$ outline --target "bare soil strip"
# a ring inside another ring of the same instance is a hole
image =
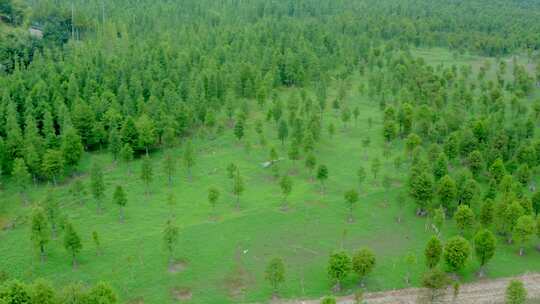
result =
[[[491,280],[483,280],[472,283],[462,285],[459,292],[458,296],[454,298],[454,292],[452,287],[439,292],[432,303],[445,303],[452,304],[456,303],[463,304],[493,304],[504,303],[505,291],[509,281],[513,279],[517,279],[522,281],[527,289],[529,298],[540,298],[540,274],[534,273],[513,277]],[[365,293],[364,298],[364,303],[373,304],[409,304],[430,303],[430,295],[429,291],[423,288],[411,288],[407,289],[395,290],[380,292]],[[319,304],[321,300],[277,300],[270,302],[274,304]],[[337,298],[337,303],[342,304],[355,304],[353,295]]]

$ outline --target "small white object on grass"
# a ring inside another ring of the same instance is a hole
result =
[[[243,254],[247,254],[249,250],[247,249],[243,251]]]

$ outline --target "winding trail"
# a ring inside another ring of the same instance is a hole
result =
[[[513,279],[517,279],[523,282],[528,293],[528,298],[540,298],[540,274],[536,273],[532,273],[514,277],[505,278],[490,280],[482,280],[472,283],[462,285],[458,296],[454,297],[452,287],[440,292],[433,303],[455,304],[493,304],[504,303],[505,291],[509,281]],[[429,303],[429,291],[423,288],[409,288],[406,289],[367,293],[364,296],[365,303],[372,304],[410,304]],[[273,304],[320,304],[320,299],[314,300],[278,300],[270,302]],[[339,304],[355,304],[353,296],[348,296],[337,298]]]

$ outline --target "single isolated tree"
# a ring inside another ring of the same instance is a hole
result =
[[[64,245],[65,249],[69,252],[72,258],[72,262],[73,268],[76,268],[77,264],[77,262],[76,258],[82,248],[82,244],[80,238],[76,232],[72,224],[68,222],[68,223],[65,224],[64,241]]]
[[[308,154],[305,160],[305,165],[309,172],[310,178],[312,181],[313,179],[313,173],[312,173],[317,163],[317,162],[316,158],[314,154],[310,153],[311,154]]]
[[[32,212],[31,223],[31,239],[39,251],[41,259],[43,262],[45,258],[45,247],[49,241],[50,237],[50,229],[47,221],[47,217],[44,210],[40,207],[36,207]]]
[[[216,205],[220,195],[219,189],[218,189],[215,187],[211,187],[208,191],[208,200],[211,206],[213,211],[215,212]]]
[[[285,266],[281,258],[273,258],[269,263],[266,268],[265,277],[271,286],[273,295],[273,297],[277,297],[280,285],[284,283],[285,279]]]
[[[358,201],[359,199],[359,195],[357,191],[353,189],[349,190],[350,191],[345,192],[344,197],[349,210],[349,214],[348,221],[350,222],[354,222],[353,211],[355,205]]]
[[[278,137],[281,142],[283,146],[287,138],[289,134],[287,122],[285,120],[281,120],[278,127]]]
[[[244,185],[242,177],[240,176],[240,172],[238,168],[237,171],[233,179],[233,193],[236,197],[236,208],[239,209],[240,207],[240,197],[241,195],[244,191]]]
[[[84,199],[87,193],[83,183],[80,179],[76,179],[73,183],[71,187],[70,191],[74,198],[76,202],[77,202],[81,205],[85,204],[84,203]]]
[[[359,276],[361,285],[364,286],[364,280],[367,275],[372,272],[373,268],[375,267],[376,261],[375,255],[372,250],[368,249],[369,248],[365,248],[359,250],[352,258],[352,270]]]
[[[373,179],[376,180],[379,172],[380,172],[381,166],[381,162],[379,158],[374,158],[371,164],[371,171],[373,175]]]
[[[94,287],[89,290],[87,297],[89,303],[112,304],[118,303],[118,298],[116,294],[112,288],[107,284],[102,282],[98,282]]]
[[[134,152],[132,148],[129,144],[125,143],[120,151],[120,157],[123,163],[125,163],[128,169],[128,174],[131,175],[131,168],[130,164],[132,160],[133,162],[134,156]]]
[[[520,247],[519,252],[520,257],[524,254],[524,248],[526,244],[535,233],[536,229],[536,223],[533,217],[529,215],[524,215],[519,217],[515,225],[513,230],[513,234],[514,238]]]
[[[192,179],[192,170],[195,164],[195,154],[191,141],[188,141],[184,149],[183,158],[184,164],[188,171],[188,177],[191,182]]]
[[[471,250],[469,242],[461,236],[457,236],[449,239],[446,244],[444,248],[444,260],[447,266],[450,270],[455,272],[460,271],[464,267],[467,260],[470,254]]]
[[[364,168],[364,167],[361,166],[357,171],[357,176],[360,189],[361,188],[366,179],[367,176],[366,171]]]
[[[101,245],[99,235],[97,231],[93,231],[92,234],[92,239],[96,248],[96,254],[98,257],[101,253]]]
[[[478,231],[474,238],[474,247],[476,256],[480,264],[479,276],[482,277],[484,276],[485,266],[492,258],[494,256],[496,248],[496,238],[490,230],[485,229]]]
[[[27,201],[26,192],[31,182],[31,176],[25,163],[24,159],[20,158],[16,158],[13,165],[12,175],[15,185],[19,192],[24,203],[28,202]]]
[[[290,194],[292,190],[292,182],[291,178],[287,175],[284,175],[281,179],[279,184],[280,184],[281,191],[283,195],[283,208],[287,208],[288,203],[288,199],[287,199]]]
[[[178,242],[179,234],[179,228],[169,219],[166,224],[163,233],[163,237],[164,245],[168,254],[169,258],[168,256],[169,265],[173,265],[172,264],[174,260],[174,251],[175,247]]]
[[[152,166],[149,156],[145,156],[142,163],[141,170],[141,175],[140,177],[143,182],[145,185],[145,194],[148,195],[149,193],[150,184],[152,181],[153,177],[153,173]]]
[[[163,168],[165,173],[167,177],[169,186],[172,186],[173,182],[173,178],[176,171],[176,160],[170,151],[168,152],[167,152],[163,160]]]
[[[101,210],[101,204],[103,199],[105,195],[105,186],[102,169],[100,165],[96,162],[93,166],[91,172],[91,179],[90,183],[92,195],[96,201],[98,214]]]
[[[460,231],[462,235],[463,235],[465,231],[468,231],[473,228],[474,224],[474,217],[475,219],[474,213],[470,207],[466,205],[460,205],[457,209],[456,213],[454,215],[454,220],[456,221],[456,225]]]
[[[44,201],[42,203],[43,208],[46,214],[48,222],[51,228],[51,234],[53,239],[55,239],[57,231],[58,223],[60,218],[61,210],[59,203],[54,193],[55,192],[48,192],[45,197]]]
[[[239,119],[235,124],[234,129],[234,134],[238,141],[241,141],[244,136],[244,121],[243,119]]]
[[[440,291],[446,289],[449,284],[450,284],[450,280],[445,272],[437,268],[435,268],[428,271],[423,275],[422,282],[422,286],[426,288],[430,291],[430,299],[432,303],[437,296]]]
[[[343,280],[347,277],[351,270],[352,266],[351,259],[346,252],[337,252],[330,255],[329,263],[328,268],[328,275],[330,279],[334,285],[334,291],[341,291],[341,284]]]
[[[407,267],[406,275],[405,276],[405,281],[407,285],[410,285],[411,281],[411,274],[415,268],[415,267],[417,263],[417,259],[416,255],[412,252],[410,252],[405,256],[404,261]]]
[[[325,166],[327,165],[319,165],[317,172],[317,178],[319,181],[321,185],[321,192],[324,196],[325,190],[325,182],[328,178],[328,168]]]
[[[525,304],[527,299],[527,291],[524,286],[524,285],[521,281],[517,280],[512,280],[507,287],[506,292],[506,297],[505,295],[506,300],[505,304]]]
[[[127,202],[127,197],[122,186],[118,185],[115,189],[113,196],[113,202],[117,205],[118,205],[120,209],[119,216],[120,221],[123,222],[124,220],[124,207],[126,206]]]
[[[437,236],[432,236],[430,240],[428,242],[424,251],[424,252],[426,263],[426,264],[430,270],[436,267],[439,263],[441,259],[443,248],[441,242]]]

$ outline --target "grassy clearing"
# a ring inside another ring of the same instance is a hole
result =
[[[287,267],[286,282],[282,290],[283,297],[317,297],[331,292],[326,273],[326,263],[330,252],[341,248],[351,251],[367,245],[377,253],[377,267],[367,280],[368,290],[381,290],[405,287],[404,276],[408,269],[403,257],[409,252],[415,252],[419,262],[412,270],[414,286],[420,285],[420,274],[424,271],[423,248],[431,233],[427,220],[414,216],[414,206],[408,201],[400,224],[395,220],[400,211],[396,198],[401,191],[405,197],[406,165],[398,171],[393,167],[392,158],[402,152],[401,143],[395,143],[387,160],[383,155],[379,107],[352,89],[348,98],[351,106],[359,105],[361,114],[356,127],[352,121],[346,129],[331,108],[325,116],[322,141],[317,148],[318,163],[327,164],[330,173],[326,193],[322,196],[318,182],[312,182],[302,160],[294,164],[289,160],[279,163],[280,171],[293,173],[293,190],[289,198],[290,208],[286,212],[280,209],[282,198],[278,183],[273,179],[271,169],[262,168],[261,163],[267,160],[272,145],[286,158],[287,146],[282,147],[274,128],[267,124],[265,133],[270,145],[261,147],[251,125],[243,144],[234,139],[231,128],[215,139],[200,135],[194,139],[197,155],[193,179],[189,181],[185,168],[180,165],[173,186],[169,187],[162,169],[163,152],[153,153],[154,179],[149,197],[139,176],[141,160],[130,163],[133,173],[129,176],[127,165],[114,163],[108,153],[86,155],[80,170],[86,173],[94,161],[106,165],[107,198],[104,212],[97,215],[95,202],[89,195],[84,206],[75,203],[69,192],[70,179],[55,190],[64,214],[72,221],[84,241],[79,267],[74,271],[60,237],[49,244],[47,262],[42,264],[32,248],[26,218],[31,206],[22,206],[17,194],[7,189],[3,194],[0,222],[5,226],[16,224],[14,229],[0,232],[0,268],[13,277],[28,280],[45,277],[60,285],[76,280],[91,283],[101,280],[109,281],[119,292],[124,302],[142,300],[146,303],[172,303],[178,300],[194,303],[229,303],[263,301],[270,298],[271,291],[264,280],[264,267],[273,256],[283,257]],[[527,271],[540,271],[540,260],[531,243],[524,257],[518,257],[516,247],[501,243],[488,269],[490,278],[514,275]],[[175,221],[182,228],[175,256],[180,263],[175,271],[168,270],[167,256],[162,243],[162,230],[170,212],[166,197],[171,191],[176,195]],[[360,165],[368,171],[368,178],[361,190],[360,200],[354,212],[355,223],[348,223],[343,193],[352,188],[358,188],[356,173]],[[454,59],[448,51],[437,50],[418,50],[417,54],[433,64],[469,63],[477,67],[485,59],[473,56],[462,56]],[[241,210],[235,210],[230,180],[226,176],[226,166],[233,161],[239,166],[246,188],[241,198]],[[128,198],[125,223],[119,223],[119,207],[112,205],[112,193],[116,184],[124,185]],[[207,200],[207,190],[212,186],[219,187],[221,194],[215,214]],[[378,179],[374,180],[369,170],[371,160],[378,156],[384,164]],[[478,265],[474,259],[461,274],[467,282],[474,279]],[[39,186],[30,193],[31,202],[39,202],[51,187]],[[92,231],[98,231],[104,252],[98,257],[91,238]],[[357,278],[352,275],[344,285],[346,294],[357,287]],[[385,174],[395,180],[388,192],[380,185]],[[442,238],[446,238],[456,233],[453,225],[447,221]],[[337,131],[333,138],[328,137],[327,126],[333,120]],[[361,140],[367,136],[372,140],[370,146],[363,150]],[[171,151],[180,159],[182,146]],[[253,116],[264,116],[253,106]],[[81,178],[87,186],[90,178],[82,174]],[[367,118],[373,118],[373,126],[369,128]],[[244,148],[247,141],[252,148]]]

